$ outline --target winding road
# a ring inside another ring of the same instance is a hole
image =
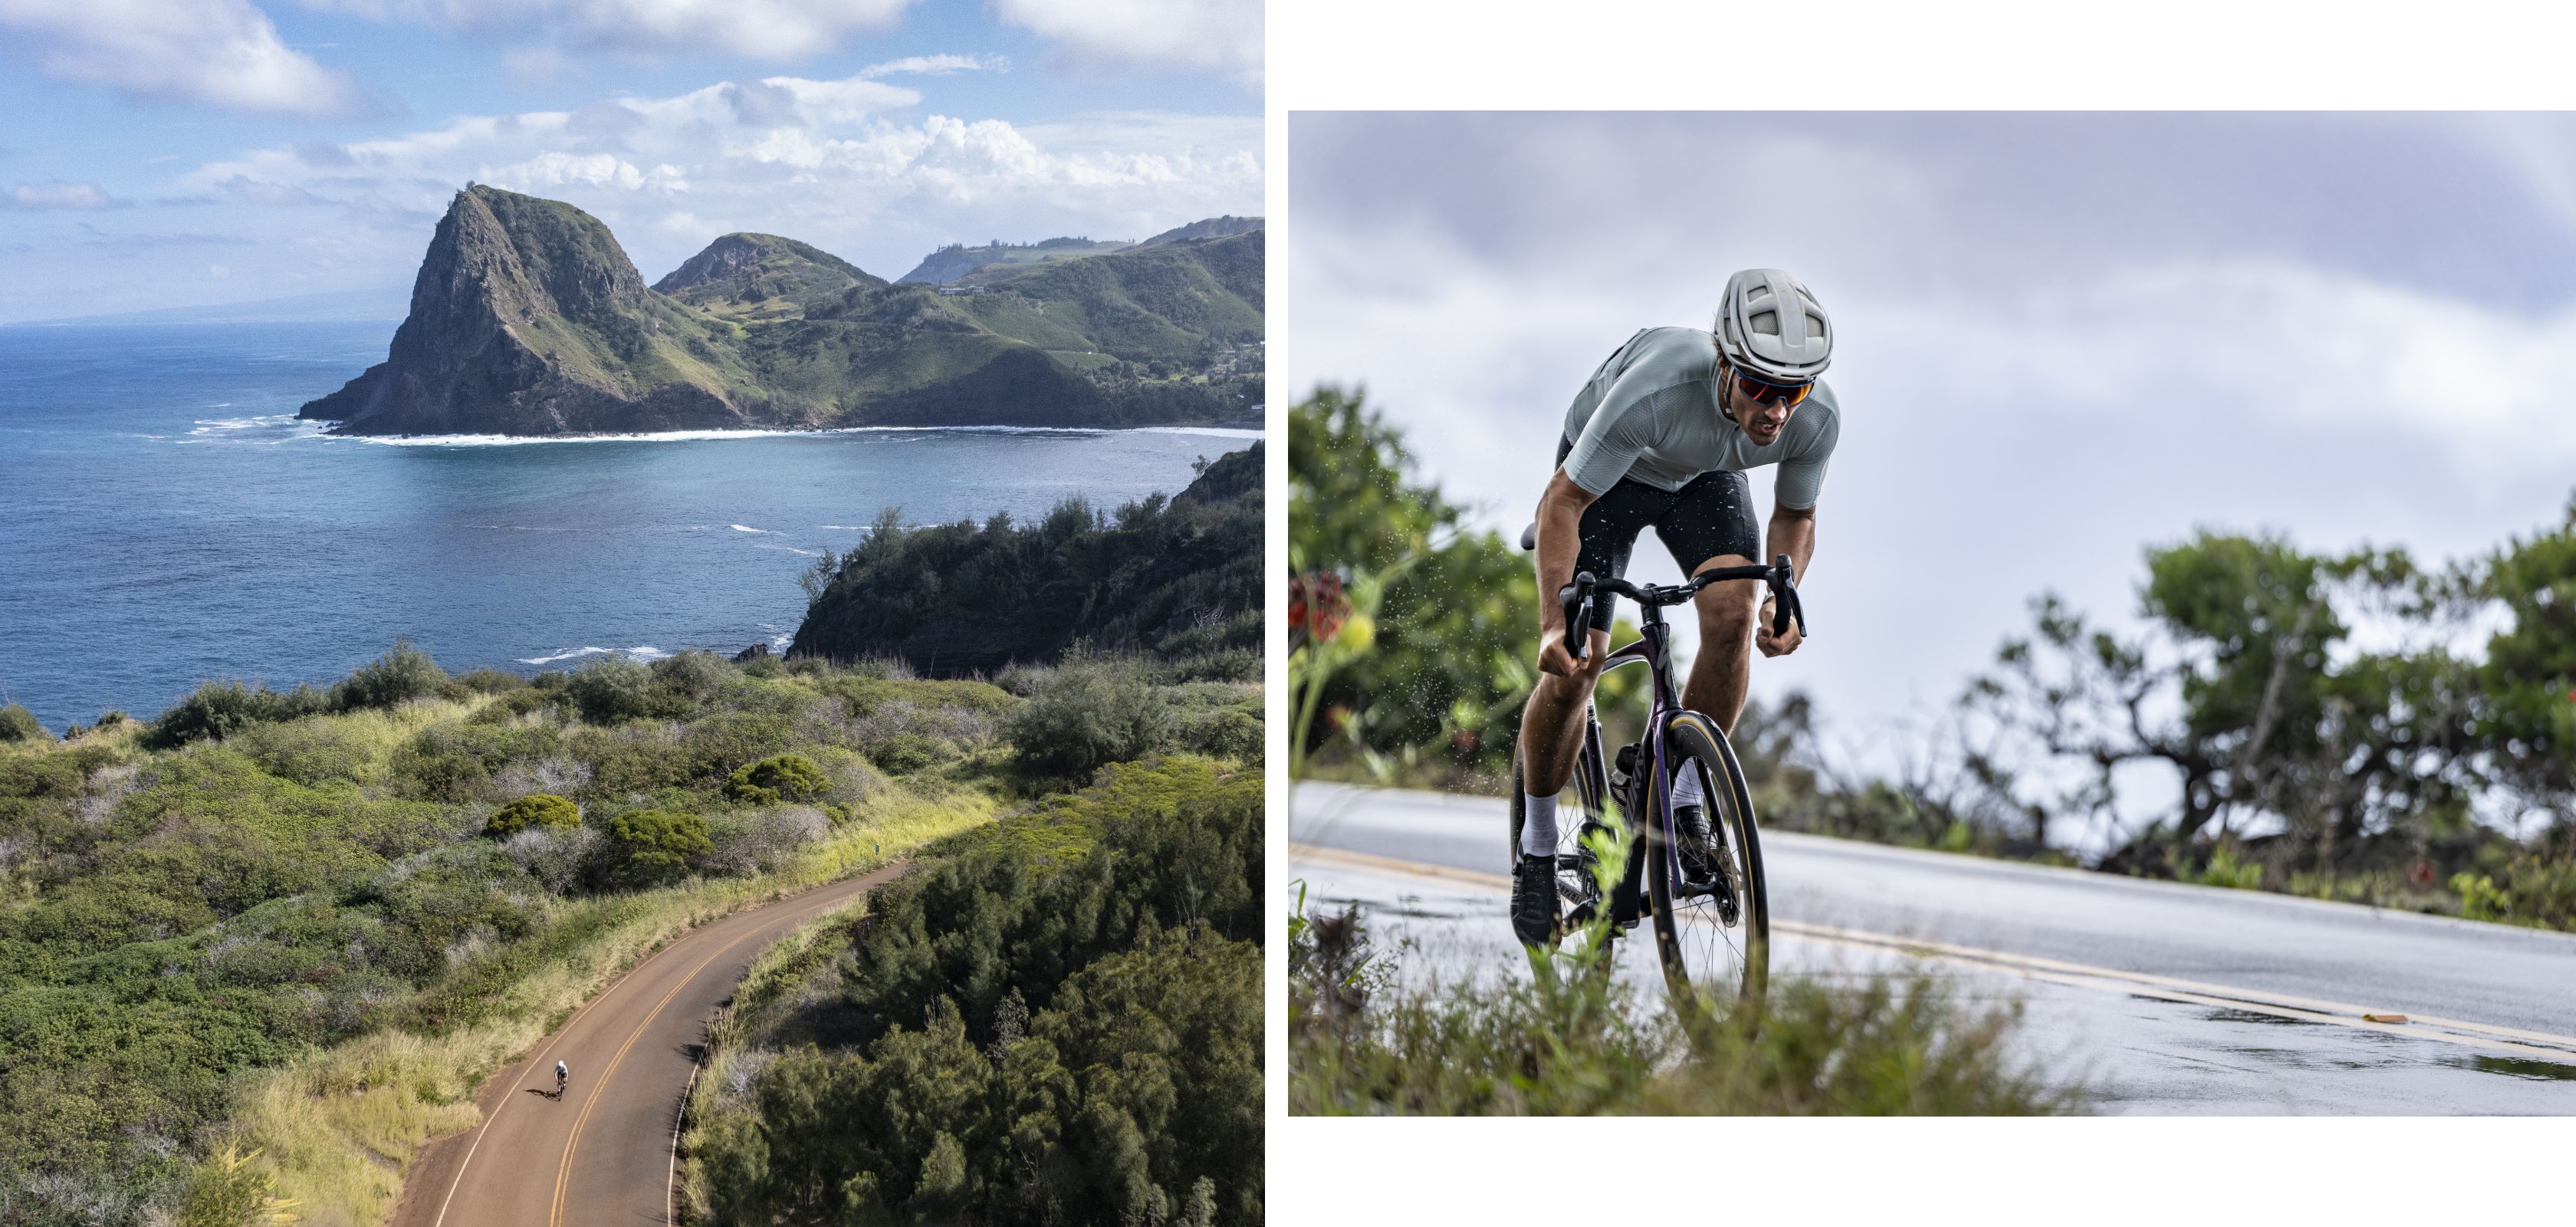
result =
[[[687,932],[616,979],[520,1062],[489,1078],[475,1096],[483,1121],[474,1129],[430,1145],[406,1173],[404,1195],[391,1221],[397,1227],[630,1227],[671,1222],[678,1115],[698,1065],[706,1025],[761,951],[796,926],[898,876],[907,866],[897,864],[732,914]],[[569,1091],[557,1101],[552,1070],[559,1059],[571,1067]]]
[[[2125,1113],[2576,1114],[2576,936],[2255,892],[2202,887],[1766,831],[1763,842],[1773,910],[1775,972],[1832,978],[1918,967],[1951,982],[1962,998],[2021,1010],[2017,1042],[2032,1063],[2093,1088],[2099,1110]],[[1421,984],[1528,974],[1508,929],[1504,803],[1495,799],[1309,784],[1297,787],[1290,821],[1290,875],[1306,882],[1310,911],[1358,902],[1408,981]],[[1620,953],[1620,972],[1661,993],[1648,937]]]

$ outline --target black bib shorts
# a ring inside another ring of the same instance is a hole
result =
[[[1742,471],[1705,472],[1676,491],[1668,491],[1625,477],[1588,505],[1579,522],[1580,543],[1576,571],[1623,578],[1635,541],[1643,529],[1652,528],[1685,577],[1716,555],[1735,555],[1760,563],[1762,544],[1750,497],[1749,482]],[[1613,601],[1598,601],[1592,612],[1592,628],[1607,631],[1611,625]],[[1573,444],[1561,438],[1556,459],[1560,468]]]

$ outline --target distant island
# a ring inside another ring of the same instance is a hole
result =
[[[649,287],[603,222],[565,203],[477,185],[458,193],[434,234],[386,361],[302,408],[299,417],[335,422],[334,434],[582,435],[696,429],[940,425],[1104,427],[1258,422],[1262,406],[1264,231],[1259,218],[1209,218],[1132,245],[1051,239],[1043,259],[983,258],[938,282],[889,282],[801,241],[757,233],[727,234]]]

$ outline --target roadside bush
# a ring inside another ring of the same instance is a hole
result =
[[[487,820],[483,833],[487,836],[506,838],[534,828],[573,828],[581,825],[581,812],[574,803],[563,797],[550,794],[531,794],[506,803]]]
[[[558,734],[549,727],[519,728],[468,722],[440,725],[425,729],[393,753],[391,767],[401,792],[428,799],[450,801],[496,799],[494,779],[507,765],[554,752],[559,742]]]
[[[783,802],[811,800],[829,791],[832,785],[813,760],[801,754],[777,755],[738,767],[730,774],[726,788],[726,797],[739,803],[755,805],[776,805]]]
[[[658,714],[652,671],[645,665],[615,654],[595,658],[574,672],[566,686],[566,694],[586,722],[607,727]]]
[[[448,676],[430,657],[407,641],[399,639],[384,656],[354,671],[332,689],[332,704],[337,710],[390,709],[410,700],[438,695]]]
[[[701,869],[712,875],[738,876],[774,870],[788,863],[803,848],[822,839],[833,825],[822,810],[808,806],[789,806],[761,810],[712,820],[708,825],[709,850],[700,860]]]
[[[643,808],[619,814],[608,820],[608,835],[619,876],[636,883],[668,881],[684,873],[693,859],[713,851],[706,820],[694,813]]]
[[[1190,748],[1211,756],[1249,763],[1260,763],[1264,752],[1264,723],[1259,714],[1242,708],[1230,707],[1203,714],[1191,724],[1185,739]]]
[[[1026,769],[1040,776],[1084,781],[1108,763],[1140,759],[1164,746],[1171,736],[1173,721],[1164,695],[1154,686],[1142,662],[1118,658],[1095,658],[1062,665],[1033,685],[1029,701],[1007,720],[1004,734]]]
[[[52,740],[51,734],[26,707],[14,703],[0,709],[0,742],[43,742]]]

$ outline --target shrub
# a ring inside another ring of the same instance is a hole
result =
[[[600,725],[614,725],[657,714],[652,671],[646,666],[617,654],[595,658],[573,673],[564,690],[585,721]]]
[[[532,826],[508,837],[500,846],[503,853],[527,875],[544,884],[550,893],[567,895],[595,874],[603,847],[600,831],[589,827]]]
[[[730,775],[726,788],[728,798],[741,803],[757,805],[775,805],[783,802],[811,800],[830,790],[833,785],[812,759],[800,754],[779,754],[735,769]]]
[[[1042,776],[1086,780],[1103,765],[1142,758],[1165,745],[1174,725],[1165,700],[1138,661],[1112,658],[1096,658],[1062,665],[1033,686],[1029,701],[1009,718],[1004,733],[1025,767]]]
[[[657,683],[670,697],[690,703],[703,703],[718,696],[733,679],[733,672],[727,662],[706,650],[690,650],[652,663],[649,668]]]
[[[529,683],[526,679],[516,674],[483,667],[459,676],[454,679],[469,689],[478,693],[498,695],[510,693],[528,687]]]
[[[581,824],[580,810],[573,802],[561,796],[539,793],[522,797],[505,804],[491,816],[484,828],[484,835],[505,838],[534,828],[574,828]]]
[[[823,838],[833,824],[823,811],[809,806],[789,806],[756,811],[740,817],[714,821],[709,827],[710,848],[700,863],[710,875],[746,875],[773,870],[785,865],[799,850]]]
[[[890,734],[876,740],[867,751],[871,761],[882,770],[899,775],[913,773],[958,757],[954,747],[939,739],[914,732],[904,731]]]
[[[339,710],[389,709],[411,700],[437,695],[448,677],[429,655],[400,638],[384,656],[356,670],[332,689],[332,705]]]
[[[1192,748],[1210,756],[1257,764],[1263,757],[1265,724],[1258,713],[1239,708],[1225,708],[1208,714],[1195,723],[1189,738]]]
[[[14,703],[0,709],[0,742],[51,741],[51,735],[29,709]]]
[[[229,679],[206,681],[155,720],[144,739],[148,748],[173,748],[200,740],[222,740],[258,723],[287,720],[323,712],[331,708],[330,695],[306,685],[289,692],[279,692]]]
[[[705,820],[695,813],[645,809],[628,811],[609,819],[608,833],[620,875],[637,882],[667,881],[685,871],[692,859],[714,851]]]

